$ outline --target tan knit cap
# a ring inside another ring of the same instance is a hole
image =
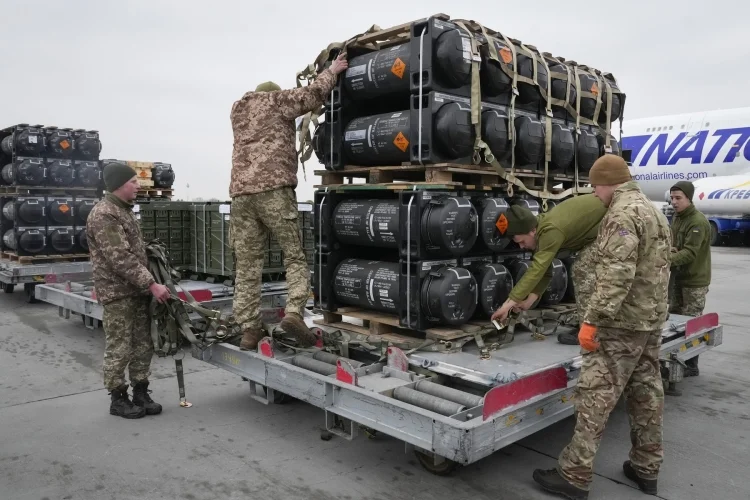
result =
[[[596,160],[589,172],[589,178],[590,182],[593,186],[600,185],[611,185],[620,184],[631,181],[632,177],[627,164],[623,158],[614,154],[606,154]]]

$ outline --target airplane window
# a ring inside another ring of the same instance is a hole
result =
[[[707,122],[706,125],[707,126],[709,126],[711,124]]]
[[[685,127],[684,123],[681,127],[681,129],[684,129]]]
[[[670,125],[669,130],[672,130],[673,128],[673,126],[671,126]]]

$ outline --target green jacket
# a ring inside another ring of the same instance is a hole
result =
[[[680,286],[687,287],[700,287],[709,286],[711,279],[711,258],[710,241],[711,229],[707,218],[692,204],[682,212],[674,214],[671,225],[672,237],[672,246],[678,250],[672,257],[672,271],[675,275],[675,283]]]
[[[600,225],[596,248],[596,287],[587,304],[583,321],[598,327],[605,327],[636,331],[655,331],[661,329],[668,316],[668,301],[667,294],[670,275],[670,232],[668,220],[642,192],[636,182],[632,181],[616,188],[607,213]]]
[[[519,282],[515,285],[510,294],[510,299],[519,302],[525,300],[531,292],[541,296],[549,285],[552,276],[551,269],[551,263],[560,251],[577,251],[596,240],[599,224],[607,210],[600,200],[592,194],[586,194],[567,199],[548,212],[539,215],[537,221],[536,235],[537,247],[533,255],[532,264]]]

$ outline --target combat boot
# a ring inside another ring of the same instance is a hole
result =
[[[317,339],[313,332],[309,329],[300,315],[295,313],[286,314],[280,325],[281,329],[285,332],[295,337],[299,347],[311,347],[316,343]]]
[[[623,463],[623,470],[626,477],[637,484],[640,490],[647,494],[656,496],[657,492],[657,479],[647,479],[639,477],[629,460]]]
[[[161,413],[162,409],[161,405],[153,401],[149,395],[149,393],[153,391],[148,390],[149,381],[144,381],[142,382],[136,383],[133,389],[133,403],[138,406],[144,409],[146,415],[155,415]]]
[[[123,385],[111,391],[111,399],[110,414],[129,419],[135,419],[144,417],[147,414],[143,407],[135,405],[129,398],[127,391],[128,387],[127,385]]]
[[[256,349],[259,342],[263,337],[264,333],[262,328],[248,328],[243,331],[243,336],[240,345],[240,350],[252,350]]]
[[[579,345],[579,340],[576,332],[566,332],[558,334],[558,342],[562,344],[569,345]]]
[[[533,479],[539,484],[548,492],[560,495],[570,500],[587,500],[589,492],[575,486],[562,477],[556,469],[544,470],[538,469],[533,472]]]

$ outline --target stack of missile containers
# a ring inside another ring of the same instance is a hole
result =
[[[100,158],[101,142],[97,131],[37,125],[19,124],[0,130],[0,205],[2,213],[0,225],[3,257],[21,261],[40,258],[47,260],[57,257],[67,259],[87,256],[89,251],[85,231],[86,220],[91,210],[102,195],[103,183]]]
[[[416,189],[393,190],[317,191],[315,202],[315,245],[313,291],[316,307],[332,313],[344,306],[352,306],[397,316],[401,327],[419,331],[442,326],[458,327],[472,320],[486,320],[508,298],[510,291],[531,265],[530,255],[497,230],[495,222],[509,207],[507,200],[485,192],[420,187]],[[552,266],[552,279],[539,304],[554,305],[573,298],[572,282],[569,278],[572,259],[554,259]],[[514,200],[538,214],[540,205],[534,200]]]
[[[409,37],[397,37],[376,47],[372,42],[348,48],[349,68],[340,78],[325,107],[325,119],[315,131],[313,141],[315,154],[327,170],[341,170],[347,165],[374,166],[399,165],[406,163],[427,165],[440,163],[471,164],[476,136],[471,119],[472,54],[469,33],[442,15],[410,24]],[[612,75],[544,53],[498,34],[489,38],[502,65],[491,59],[486,38],[480,31],[472,34],[479,45],[482,60],[480,70],[482,137],[502,166],[527,171],[544,172],[548,119],[551,123],[549,174],[585,176],[596,159],[605,153],[607,134],[612,154],[620,154],[619,143],[610,135],[608,125],[621,118],[625,99]],[[533,81],[518,81],[516,99],[512,87],[514,69],[520,77]],[[547,112],[548,73],[551,81],[551,118]],[[515,152],[513,156],[509,127],[515,132]],[[609,97],[612,109],[607,114]]]
[[[511,204],[522,204],[538,215],[542,201],[518,190],[509,198],[507,188],[489,189],[457,183],[441,186],[426,183],[408,185],[333,185],[317,190],[314,199],[315,245],[313,291],[316,307],[326,312],[349,311],[354,307],[397,316],[401,327],[419,331],[442,326],[459,326],[473,320],[486,320],[508,297],[510,291],[531,265],[530,255],[497,230],[495,223]],[[377,45],[375,38],[348,48],[349,67],[326,102],[324,120],[313,133],[313,150],[327,171],[344,173],[353,166],[378,168],[411,165],[471,165],[476,136],[471,119],[471,42],[468,32],[441,15],[412,23],[404,35]],[[481,52],[481,136],[503,167],[544,174],[547,141],[552,152],[547,173],[585,180],[593,163],[605,153],[620,154],[618,143],[609,135],[609,151],[605,137],[612,122],[621,117],[625,98],[612,77],[547,54],[498,34],[490,38],[504,67],[490,60],[486,36],[473,31]],[[574,257],[559,255],[551,266],[552,280],[536,307],[574,301],[570,270]],[[532,79],[536,83],[518,82],[516,98],[512,100],[513,60],[520,76]],[[552,114],[547,113],[547,73],[551,78]],[[509,136],[509,126],[515,134],[515,151]],[[551,210],[557,203],[548,200],[546,210]],[[548,119],[552,133],[547,139]]]

